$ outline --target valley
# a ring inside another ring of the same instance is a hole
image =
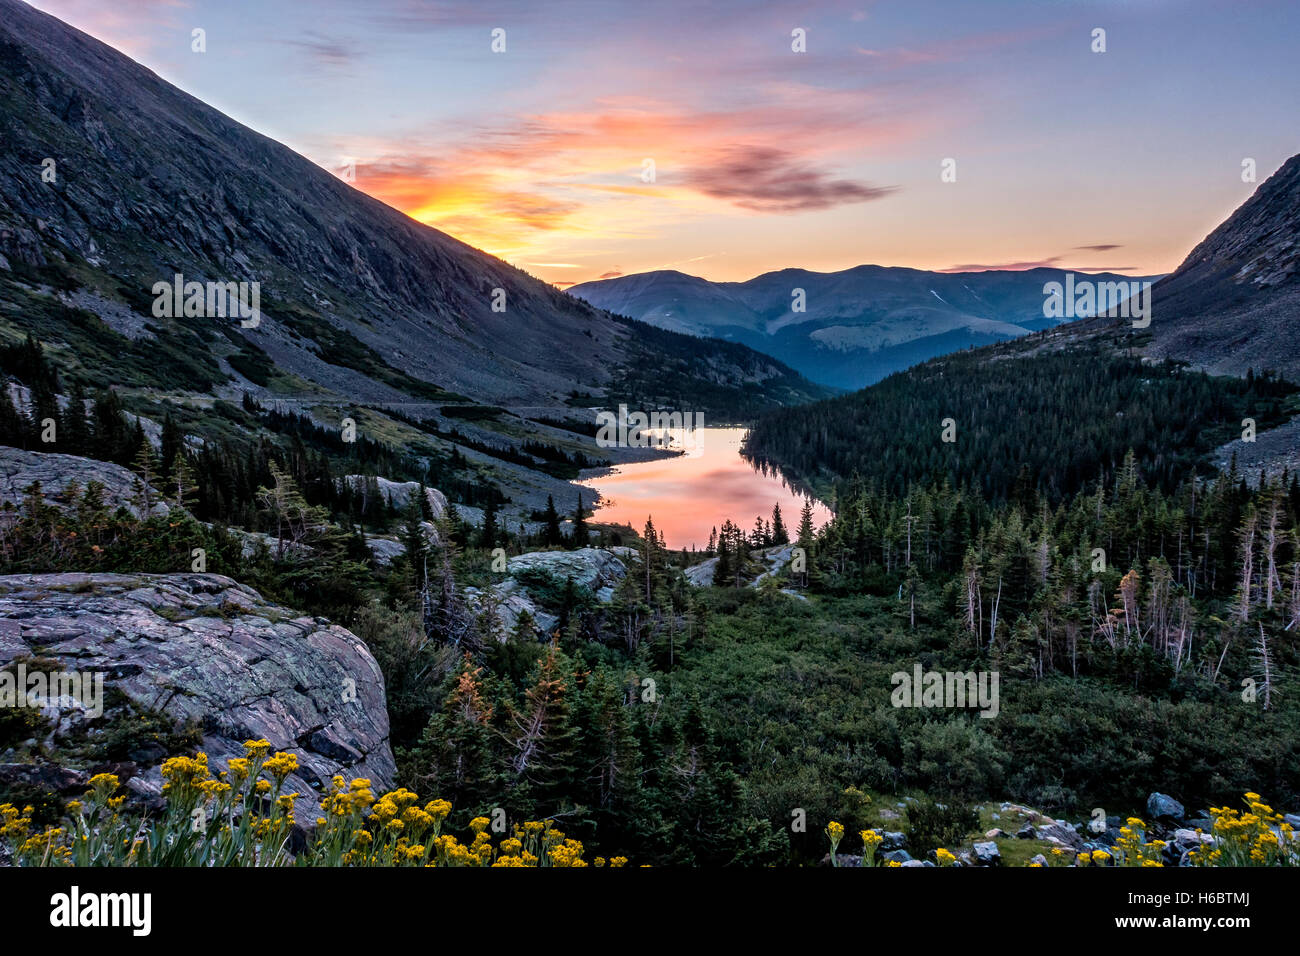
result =
[[[491,193],[503,208],[468,225],[501,221],[575,244],[519,266],[423,223],[164,80],[122,52],[18,0],[0,1],[0,693],[0,867],[91,866],[1060,867],[1276,867],[1300,865],[1300,457],[1300,368],[1295,355],[1300,156],[1291,157],[1167,276],[1060,269],[1061,255],[995,268],[776,269],[736,283],[660,268],[558,287],[524,269],[580,269],[582,202],[543,202],[489,176],[443,193],[442,167],[394,159],[374,190],[404,192],[418,167],[461,225],[458,202]],[[808,159],[743,145],[696,168],[663,166],[664,182],[562,184],[626,200],[736,202],[741,233],[762,234],[760,218],[883,201],[896,190],[837,178]],[[583,135],[514,154],[511,136],[475,131],[474,169],[503,155],[512,175]]]

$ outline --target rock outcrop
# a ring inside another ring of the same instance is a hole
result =
[[[396,482],[384,477],[360,475],[346,475],[342,480],[352,490],[365,494],[369,483],[373,482],[382,498],[400,512],[405,509],[413,495],[418,495],[420,484],[414,481]],[[432,516],[435,520],[444,514],[448,506],[448,500],[442,492],[426,486],[425,491]]]
[[[211,574],[64,574],[0,575],[0,667],[25,656],[56,660],[67,671],[105,674],[105,689],[116,689],[137,705],[199,728],[203,748],[217,767],[242,754],[244,740],[267,738],[274,748],[297,754],[300,768],[287,787],[307,798],[327,786],[333,774],[371,778],[376,789],[391,786],[395,774],[382,674],[365,644],[346,629],[265,601],[256,591],[223,576]],[[158,794],[162,780],[156,765],[130,780],[130,787],[144,799]],[[59,716],[76,718],[80,703],[67,700]]]
[[[139,517],[139,510],[134,502],[139,481],[133,472],[117,464],[71,455],[23,450],[7,446],[0,446],[0,502],[11,502],[19,506],[25,497],[23,490],[35,482],[40,482],[43,500],[49,505],[62,508],[67,506],[63,491],[74,481],[83,489],[93,480],[104,486],[103,503],[112,511],[121,505]],[[167,514],[169,506],[158,500],[153,506],[153,514]]]
[[[557,625],[558,617],[547,610],[536,595],[540,584],[548,581],[559,583],[570,578],[577,588],[589,592],[600,602],[607,603],[611,600],[615,587],[626,574],[626,565],[611,549],[583,548],[572,551],[544,551],[528,553],[508,559],[506,571],[507,578],[501,583],[485,589],[466,588],[465,595],[471,607],[481,611],[489,600],[495,603],[498,640],[504,640],[514,630],[520,618],[527,612],[542,635],[549,634]]]

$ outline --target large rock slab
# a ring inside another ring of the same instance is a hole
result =
[[[363,642],[346,629],[265,601],[255,590],[216,574],[66,574],[0,575],[0,667],[21,656],[53,657],[68,671],[105,673],[105,688],[114,687],[136,703],[201,728],[202,745],[215,766],[224,767],[229,758],[242,755],[244,740],[266,738],[275,749],[297,754],[300,768],[287,787],[308,797],[326,787],[333,774],[371,778],[376,789],[391,787],[395,774],[383,681],[379,667]],[[158,791],[162,783],[157,767],[131,782],[144,796]]]
[[[128,469],[116,464],[72,455],[24,450],[0,445],[0,502],[12,502],[18,507],[26,497],[22,491],[34,482],[40,482],[43,500],[51,506],[66,508],[68,504],[63,493],[70,482],[76,482],[82,489],[93,480],[104,486],[103,501],[110,511],[122,505],[139,518],[139,511],[132,501],[136,494],[139,479]],[[168,505],[159,499],[153,506],[153,514],[168,514]],[[161,497],[155,492],[155,500]]]
[[[539,637],[550,636],[559,619],[541,606],[527,583],[532,575],[539,572],[556,581],[571,578],[575,585],[590,592],[604,604],[611,600],[615,587],[628,571],[625,564],[613,549],[583,548],[572,551],[540,551],[527,553],[508,559],[505,579],[501,583],[485,589],[467,588],[465,593],[468,604],[477,611],[483,611],[489,601],[495,605],[497,639],[503,641],[513,632],[519,620],[526,612],[532,619]]]
[[[708,587],[713,585],[719,558],[713,557],[686,568],[683,572],[689,584],[695,587]]]
[[[418,495],[420,484],[414,481],[396,482],[384,477],[373,477],[377,485],[380,495],[398,511],[402,511],[407,507],[412,495]],[[448,500],[441,491],[426,486],[425,490],[428,503],[434,520],[441,517],[448,507]],[[358,475],[346,475],[342,480],[353,490],[365,493],[372,476]]]
[[[611,551],[597,548],[583,548],[570,551],[540,551],[527,553],[508,559],[506,572],[515,577],[530,570],[541,570],[559,580],[571,578],[575,584],[598,594],[606,588],[613,588],[626,574],[626,564]]]

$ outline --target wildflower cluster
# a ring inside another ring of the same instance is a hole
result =
[[[837,853],[837,849],[844,836],[845,830],[843,825],[835,821],[831,821],[824,830],[831,844],[830,858],[832,866],[838,866]]]
[[[1228,808],[1210,808],[1214,820],[1213,833],[1209,836],[1196,829],[1201,845],[1188,853],[1188,863],[1201,866],[1300,866],[1300,837],[1282,815],[1263,803],[1259,794],[1250,792],[1243,796],[1248,809],[1244,812]],[[1147,840],[1147,824],[1140,818],[1130,817],[1120,829],[1120,835],[1111,849],[1098,848],[1073,855],[1073,865],[1083,867],[1163,867],[1168,842],[1161,839]],[[896,861],[877,861],[875,854],[883,839],[875,830],[861,830],[860,835],[863,842],[862,866],[902,866]],[[825,829],[831,848],[831,865],[837,865],[836,851],[844,835],[844,826],[832,820]],[[1052,866],[1055,860],[1068,867],[1071,851],[1058,846],[1053,848],[1045,866]],[[957,859],[952,851],[941,847],[934,852],[938,867],[956,865]],[[1030,862],[1029,866],[1044,868],[1043,862]]]
[[[171,758],[162,765],[164,809],[154,820],[123,815],[124,795],[116,795],[121,783],[115,774],[100,774],[92,778],[83,799],[68,802],[63,826],[50,826],[40,833],[29,833],[30,816],[7,804],[0,807],[0,839],[12,848],[16,864],[28,866],[236,866],[278,865],[288,861],[287,842],[294,823],[293,804],[299,794],[282,792],[285,779],[297,769],[297,756],[283,753],[271,754],[267,740],[245,742],[245,757],[230,760],[228,770],[212,774],[206,754]]]
[[[1210,807],[1213,824],[1212,842],[1191,851],[1189,861],[1193,866],[1300,866],[1300,849],[1294,829],[1281,815],[1262,802],[1259,793],[1249,792],[1243,796],[1248,809],[1244,812],[1225,807]]]
[[[552,821],[529,821],[513,827],[513,835],[493,844],[488,817],[476,817],[468,825],[473,839],[467,844],[442,830],[453,806],[440,798],[422,803],[414,792],[403,788],[376,796],[369,779],[334,777],[305,845],[294,858],[288,850],[297,793],[283,793],[285,780],[297,770],[297,756],[272,751],[267,740],[245,742],[245,756],[229,760],[227,770],[212,774],[206,754],[171,758],[162,765],[164,810],[154,819],[124,816],[119,779],[110,773],[93,777],[84,798],[67,803],[63,825],[32,832],[33,809],[0,804],[0,843],[8,847],[17,866],[267,866],[291,864],[315,866],[459,866],[586,867],[583,845],[554,827]],[[623,867],[628,860],[620,856],[595,859],[595,866]]]
[[[1164,866],[1164,851],[1168,845],[1166,841],[1158,839],[1147,841],[1146,836],[1147,824],[1138,817],[1129,817],[1120,829],[1120,836],[1111,850],[1101,849],[1079,853],[1075,858],[1075,866],[1114,866],[1118,867],[1149,868]],[[1058,855],[1058,848],[1052,852]]]
[[[875,855],[877,849],[883,841],[883,837],[874,830],[869,829],[860,831],[860,836],[863,842],[863,849],[860,866],[873,866],[878,865]]]

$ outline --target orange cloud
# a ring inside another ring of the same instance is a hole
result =
[[[425,222],[504,257],[536,257],[548,251],[558,231],[570,236],[644,237],[659,228],[688,218],[722,213],[779,214],[829,208],[884,197],[890,189],[831,172],[838,156],[857,156],[874,139],[882,143],[900,135],[904,124],[879,122],[871,131],[849,127],[848,118],[864,112],[863,96],[788,83],[772,85],[764,104],[724,112],[700,112],[638,97],[607,98],[590,111],[560,111],[523,117],[508,125],[489,129],[474,128],[449,146],[414,141],[369,144],[370,159],[356,161],[357,187]],[[797,150],[769,143],[800,143]]]

